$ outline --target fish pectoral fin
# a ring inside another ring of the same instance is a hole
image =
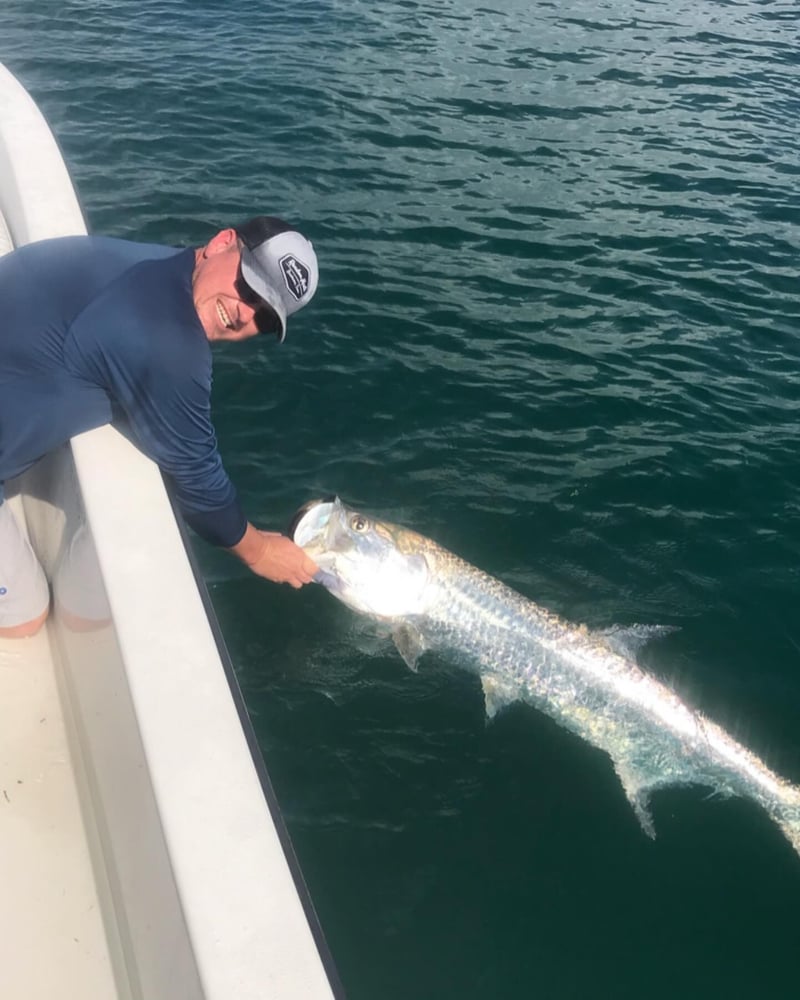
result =
[[[421,634],[414,626],[403,622],[392,629],[392,638],[397,649],[409,668],[416,672],[418,659],[428,648]]]
[[[484,696],[487,721],[491,721],[497,713],[519,697],[518,689],[504,683],[493,675],[489,674],[481,674],[481,680]]]

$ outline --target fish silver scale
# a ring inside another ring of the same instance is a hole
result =
[[[676,693],[640,668],[634,659],[618,652],[605,636],[567,622],[427,538],[402,527],[370,519],[337,501],[327,504],[324,529],[304,545],[325,570],[322,582],[349,606],[390,622],[398,647],[412,665],[426,648],[448,649],[456,653],[459,663],[480,673],[489,715],[516,699],[528,703],[609,756],[645,832],[655,836],[647,801],[654,790],[669,785],[702,784],[725,796],[738,795],[761,804],[800,854],[800,789],[773,773],[757,756],[731,737],[725,730],[683,702]],[[393,596],[411,597],[406,615]],[[382,594],[392,614],[380,614]],[[409,635],[417,638],[408,653]],[[353,524],[368,526],[355,532]]]

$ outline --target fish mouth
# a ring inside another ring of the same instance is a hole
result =
[[[338,499],[336,495],[329,496],[312,500],[305,503],[294,513],[287,530],[287,534],[298,546],[302,547],[311,543],[327,525],[332,510]]]

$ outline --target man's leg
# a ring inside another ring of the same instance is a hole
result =
[[[0,638],[21,638],[34,635],[47,618],[50,598],[48,584],[43,571],[28,541],[6,501],[0,505]]]
[[[60,622],[73,632],[96,631],[110,623],[111,614],[92,536],[86,524],[81,523],[63,550],[53,573],[54,608]]]

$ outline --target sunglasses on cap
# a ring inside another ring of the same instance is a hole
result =
[[[255,310],[253,321],[259,333],[269,333],[280,335],[281,331],[279,318],[272,308],[252,290],[243,277],[240,262],[234,285],[238,297],[244,303]]]

